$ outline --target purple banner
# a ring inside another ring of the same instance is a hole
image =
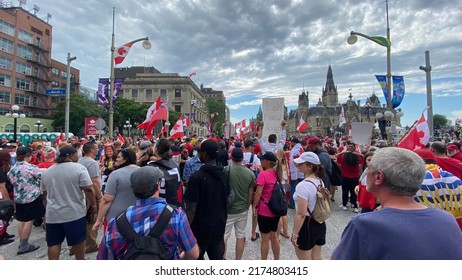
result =
[[[98,103],[105,107],[107,110],[109,107],[109,96],[110,80],[107,78],[101,78],[99,79],[98,90],[97,95]],[[114,83],[113,105],[114,105],[118,95],[120,93],[123,83],[123,79],[116,79],[115,78]]]

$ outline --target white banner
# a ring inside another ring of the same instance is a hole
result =
[[[278,137],[277,141],[278,141],[282,131],[281,126],[281,122],[283,121],[284,113],[284,98],[262,98],[262,117],[264,125],[263,129],[263,133],[262,135],[263,139],[267,139],[270,134],[274,134]]]
[[[371,123],[352,122],[351,125],[351,135],[354,143],[357,144],[362,144],[366,145],[370,144],[372,133],[373,124]]]

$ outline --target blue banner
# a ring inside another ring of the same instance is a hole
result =
[[[387,84],[387,83],[385,75],[375,75],[376,78],[381,87],[385,97],[385,101],[387,105],[388,103]]]
[[[393,84],[393,95],[392,102],[393,108],[397,108],[400,105],[404,98],[405,92],[405,87],[404,80],[403,76],[392,76]]]

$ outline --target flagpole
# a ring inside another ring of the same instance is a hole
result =
[[[395,146],[398,146],[399,143],[403,141],[402,140],[406,138],[406,137],[410,132],[416,125],[418,121],[417,119],[413,124],[406,132],[401,138]]]
[[[114,112],[113,107],[113,100],[114,78],[114,55],[115,45],[114,47],[115,41],[115,7],[113,7],[113,21],[112,30],[111,47],[110,52],[111,50],[111,59],[110,74],[109,105],[109,135],[110,139],[113,139],[113,116]]]

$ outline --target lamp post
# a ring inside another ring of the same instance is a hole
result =
[[[78,59],[75,56],[73,57],[70,56],[70,53],[68,53],[67,58],[67,73],[66,90],[65,109],[65,134],[66,142],[69,138],[69,121],[70,101],[70,75],[71,77],[70,70],[70,65],[71,61]]]
[[[40,120],[37,120],[36,124],[35,122],[35,126],[37,127],[37,132],[40,132],[40,126],[42,126],[42,124]]]
[[[17,105],[13,105],[11,108],[10,112],[5,114],[6,117],[12,117],[13,119],[13,126],[14,124],[13,130],[13,134],[14,142],[18,141],[17,140],[17,119],[19,118],[23,118],[27,117],[23,113],[19,114],[19,106]]]
[[[115,40],[114,28],[115,22],[115,7],[113,7],[113,24],[111,44],[111,59],[110,78],[110,82],[109,105],[109,135],[112,139],[113,135],[113,116],[114,112],[113,108],[114,86],[114,71],[115,63],[114,58],[115,44],[114,46]],[[150,42],[148,37],[143,37],[145,38],[140,38],[132,41],[126,44],[131,46],[133,44],[142,41],[143,48],[147,49],[147,50],[151,48],[151,42]]]
[[[132,126],[130,122],[130,119],[128,119],[125,124],[124,127],[124,128],[128,130],[128,138],[130,138],[130,134]]]
[[[349,36],[346,42],[351,45],[356,43],[359,36],[367,39],[373,42],[382,46],[386,47],[387,51],[387,83],[386,81],[387,89],[387,108],[389,112],[393,114],[392,98],[392,92],[391,81],[392,77],[391,72],[391,52],[390,29],[389,25],[388,4],[388,0],[386,0],[386,5],[387,27],[387,33],[386,38],[381,36],[370,36],[357,32],[351,31]],[[391,142],[391,131],[387,135],[388,141]]]
[[[426,73],[426,80],[427,102],[428,109],[427,114],[427,120],[430,130],[430,141],[433,141],[434,134],[433,121],[433,114],[432,97],[431,76],[431,71],[432,69],[430,63],[430,58],[429,51],[425,51],[426,65],[424,66],[420,66],[419,69],[425,71]]]
[[[166,136],[169,137],[169,127],[171,123],[167,120],[164,125],[165,125],[166,129]]]

